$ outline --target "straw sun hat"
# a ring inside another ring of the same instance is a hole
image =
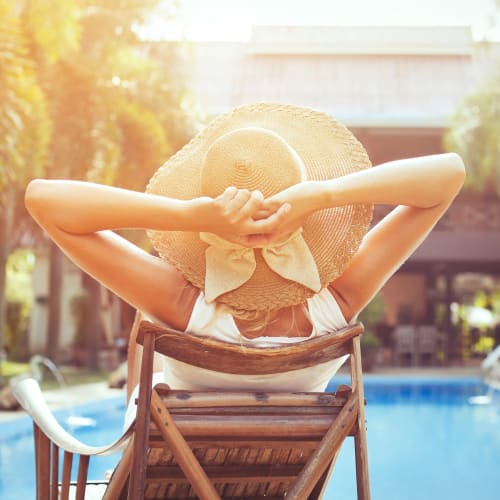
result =
[[[147,187],[147,192],[179,199],[190,199],[201,196],[218,196],[230,185],[251,190],[258,189],[267,197],[303,180],[324,180],[339,177],[371,166],[367,152],[347,128],[323,112],[291,105],[259,103],[239,107],[218,117],[169,160],[154,174]],[[358,248],[371,220],[372,205],[357,204],[318,211],[309,216],[301,229],[290,238],[293,249],[283,258],[282,248],[240,248],[214,235],[174,231],[148,231],[149,237],[160,256],[175,266],[190,283],[204,291],[208,301],[215,300],[228,306],[235,312],[266,311],[302,303],[341,274]],[[239,263],[245,259],[245,277],[234,278],[231,262]]]

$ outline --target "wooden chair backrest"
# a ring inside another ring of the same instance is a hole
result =
[[[145,334],[153,334],[156,352],[184,362],[194,366],[226,373],[241,374],[269,374],[300,369],[323,363],[352,352],[352,339],[359,336],[363,331],[363,326],[359,323],[340,330],[300,342],[273,347],[255,347],[243,344],[233,344],[197,335],[187,332],[180,332],[145,320],[140,323],[136,341],[143,346]]]

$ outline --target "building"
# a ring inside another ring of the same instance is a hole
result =
[[[473,42],[470,28],[458,26],[376,26],[255,26],[249,42],[200,42],[192,46],[192,89],[202,108],[209,116],[221,113],[241,104],[261,101],[284,102],[321,109],[345,123],[365,146],[374,164],[394,159],[443,152],[443,135],[452,114],[464,96],[474,91],[491,70],[500,53],[499,46],[479,47]],[[500,287],[500,200],[473,199],[461,195],[429,237],[382,291],[385,307],[385,320],[390,326],[401,322],[422,323],[435,322],[436,316],[445,312],[441,327],[451,335],[450,303],[465,300],[472,294],[468,283],[475,287]],[[448,355],[453,357],[461,346],[448,342]],[[374,217],[375,222],[387,211],[387,207],[377,207]]]
[[[190,45],[186,68],[179,69],[190,75],[192,92],[201,109],[209,117],[245,103],[260,101],[284,102],[321,109],[346,124],[364,145],[374,164],[394,159],[443,152],[442,138],[451,114],[464,96],[474,91],[491,69],[492,62],[500,53],[498,46],[480,50],[474,45],[469,27],[407,26],[396,27],[338,26],[255,26],[249,42],[200,42]],[[382,290],[385,309],[385,321],[390,327],[400,323],[434,323],[441,314],[441,326],[453,341],[453,330],[449,313],[451,303],[467,299],[471,292],[485,286],[500,288],[500,202],[460,196],[430,236]],[[39,349],[44,338],[46,279],[39,276],[31,335],[33,351]],[[68,266],[66,280],[70,280],[75,295],[83,293],[73,267]],[[63,306],[64,324],[70,322],[70,304],[72,299],[68,293]],[[448,341],[448,356],[453,357],[460,346]],[[376,207],[374,223],[387,211],[388,207]],[[108,330],[121,331],[120,322],[114,321]],[[161,54],[161,45],[169,42],[158,42],[153,49]],[[68,346],[72,337],[62,338],[62,346]],[[42,265],[38,272],[47,275]]]

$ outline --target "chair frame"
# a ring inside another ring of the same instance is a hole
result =
[[[358,500],[370,500],[360,339],[364,327],[359,323],[335,332],[301,342],[278,347],[260,348],[226,343],[162,327],[150,321],[136,321],[137,342],[143,345],[140,372],[140,384],[136,419],[119,439],[110,445],[98,447],[87,446],[75,439],[60,426],[46,405],[37,382],[31,378],[23,381],[13,390],[20,404],[33,417],[38,500],[69,499],[70,489],[76,488],[76,500],[84,500],[87,485],[87,473],[90,456],[109,454],[126,448],[108,484],[104,496],[107,500],[144,498],[148,475],[156,472],[148,467],[148,448],[164,441],[176,462],[175,467],[162,467],[175,474],[168,480],[188,482],[201,500],[216,500],[222,498],[211,477],[221,473],[215,464],[202,465],[190,446],[202,434],[224,448],[225,440],[242,441],[259,436],[264,430],[271,446],[289,446],[291,440],[296,439],[298,448],[304,446],[304,462],[287,462],[277,471],[271,466],[238,463],[237,474],[252,469],[252,474],[260,474],[267,481],[271,472],[288,484],[286,499],[318,499],[322,497],[343,441],[348,436],[354,436],[357,488]],[[340,386],[335,393],[305,393],[202,391],[187,391],[171,390],[163,383],[152,388],[153,362],[156,352],[208,369],[244,374],[277,373],[311,366],[346,354],[350,355],[350,387]],[[77,482],[69,481],[74,455],[79,457]],[[59,478],[59,451],[64,450],[62,474]],[[235,467],[224,465],[224,475],[229,474]],[[239,486],[230,485],[230,491],[237,492]],[[283,497],[267,495],[266,499]],[[289,437],[298,432],[299,438]],[[265,498],[256,494],[251,498]]]
[[[287,498],[320,498],[343,440],[349,434],[354,436],[358,500],[369,500],[370,496],[361,358],[360,336],[364,330],[360,323],[329,334],[298,343],[279,347],[261,348],[228,343],[159,326],[151,321],[140,321],[136,342],[143,346],[142,360],[134,445],[133,462],[129,487],[129,498],[140,498],[144,491],[150,423],[152,419],[163,438],[169,445],[181,468],[201,500],[215,500],[221,498],[176,425],[174,417],[164,399],[170,394],[173,402],[178,395],[181,399],[210,396],[210,392],[199,395],[189,391],[169,391],[168,387],[152,388],[153,360],[156,352],[202,368],[236,374],[266,374],[299,369],[328,361],[346,354],[350,354],[350,372],[351,388],[341,388],[336,394],[320,392],[322,399],[344,397],[345,403],[336,418],[332,421],[320,444],[287,492]],[[224,393],[225,403],[229,397],[238,400],[238,405],[246,395],[245,404],[249,406],[260,406],[253,393]],[[311,404],[319,397],[316,393],[296,394],[293,402],[277,403],[281,405]],[[291,395],[266,393],[265,400],[285,398],[291,399]]]

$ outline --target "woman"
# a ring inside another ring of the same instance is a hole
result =
[[[372,167],[363,148],[347,129],[324,113],[289,105],[261,104],[244,106],[219,117],[170,160],[152,177],[146,194],[83,182],[34,180],[26,190],[26,206],[34,218],[75,263],[136,308],[177,329],[197,332],[236,342],[273,343],[294,342],[345,326],[355,317],[418,246],[447,209],[464,182],[464,164],[455,153],[395,161]],[[216,386],[310,390],[323,390],[343,360],[335,360],[327,366],[313,367],[301,373],[268,376],[258,380],[246,377],[238,379],[221,374],[208,374],[168,361],[165,376],[172,387],[201,388]],[[145,253],[110,230],[124,228],[146,228],[160,257]],[[395,205],[395,209],[368,232],[373,204]]]

